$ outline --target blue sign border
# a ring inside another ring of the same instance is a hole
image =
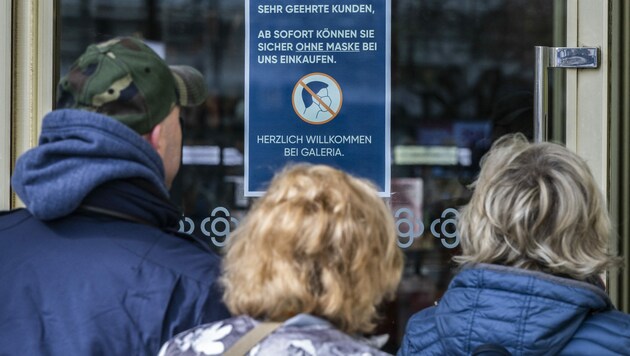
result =
[[[346,167],[333,164],[329,165],[348,171],[356,176],[372,180],[377,186],[379,191],[379,195],[383,197],[389,197],[391,194],[391,152],[391,0],[382,0],[385,8],[385,30],[384,71],[385,75],[384,82],[385,89],[384,98],[384,116],[383,159],[384,164],[379,174],[378,182],[371,176],[365,176],[353,172]],[[250,120],[251,88],[250,84],[251,76],[250,68],[251,52],[251,10],[251,0],[245,0],[245,93],[244,97],[245,111],[245,137],[244,144],[245,148],[244,179],[244,195],[248,197],[253,197],[262,196],[265,191],[255,187],[250,187],[251,182],[250,147],[250,138],[251,129]],[[284,163],[297,162],[309,162],[306,160],[288,160]],[[286,2],[278,1],[274,4],[286,4]],[[376,0],[367,1],[373,3],[382,1]],[[365,162],[357,162],[359,165]],[[292,3],[299,3],[297,0]],[[323,164],[329,164],[324,161]],[[271,174],[269,180],[273,177]]]

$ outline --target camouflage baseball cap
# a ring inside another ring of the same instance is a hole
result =
[[[187,107],[201,104],[207,96],[203,75],[190,66],[169,66],[156,53],[140,40],[129,37],[121,37],[97,44],[90,45],[82,56],[77,59],[66,76],[60,79],[57,100],[57,108],[73,108],[97,112],[114,118],[128,126],[140,134],[145,134],[167,117],[175,105]]]

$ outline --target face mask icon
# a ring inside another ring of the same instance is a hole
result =
[[[338,115],[342,102],[342,93],[339,84],[331,77],[323,73],[311,73],[301,78],[294,87],[292,100],[294,109],[297,115],[304,121],[311,124],[323,124],[332,120]]]
[[[332,100],[328,94],[327,84],[320,82],[313,82],[308,85],[312,88],[312,87],[318,84],[327,86],[321,89],[322,90],[317,91],[315,96],[310,95],[309,91],[302,91],[302,95],[305,107],[306,107],[303,113],[304,117],[310,120],[314,121],[318,121],[321,114],[323,117],[327,115],[331,115],[330,111],[330,107],[332,104]]]

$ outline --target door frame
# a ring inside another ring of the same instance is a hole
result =
[[[11,194],[10,181],[12,163],[11,154],[11,139],[12,135],[11,98],[12,83],[11,79],[12,59],[12,1],[3,1],[0,6],[0,115],[3,119],[0,122],[0,210],[5,210],[10,208],[10,198]]]
[[[5,6],[10,6],[12,11],[5,12],[4,16],[10,16],[7,21],[1,22],[9,27],[8,40],[2,44],[11,48],[7,52],[11,57],[8,66],[10,70],[10,94],[0,97],[1,100],[10,102],[9,113],[6,117],[11,117],[3,123],[10,126],[8,133],[9,138],[3,142],[10,142],[9,152],[0,149],[3,158],[8,158],[9,168],[4,165],[0,169],[2,181],[2,203],[12,208],[23,206],[22,202],[16,196],[8,187],[11,173],[17,159],[22,153],[36,145],[41,127],[41,121],[44,115],[52,110],[54,94],[55,63],[55,54],[56,12],[58,1],[20,0],[4,1]],[[8,65],[3,65],[4,70]]]
[[[602,1],[598,0],[567,0],[567,47],[598,47],[600,51],[600,67],[596,70],[566,69],[566,146],[585,159],[593,174],[597,183],[605,195],[614,228],[610,238],[610,252],[621,256],[628,260],[628,202],[630,198],[624,184],[628,184],[628,164],[627,153],[628,145],[627,141],[630,137],[627,133],[628,107],[627,91],[628,49],[624,48],[626,57],[622,56],[623,38],[628,39],[627,20],[624,31],[622,18],[628,19],[628,7],[623,8],[621,0]],[[612,303],[628,313],[630,296],[628,292],[630,281],[627,270],[611,270],[607,275],[607,286]],[[625,75],[625,91],[623,87],[623,75]]]

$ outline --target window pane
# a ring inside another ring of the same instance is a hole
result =
[[[467,202],[471,193],[467,187],[478,172],[479,161],[494,139],[507,132],[522,132],[532,137],[534,50],[535,45],[554,46],[554,29],[564,28],[564,24],[553,23],[560,1],[538,0],[392,0],[392,113],[392,210],[398,223],[399,244],[407,256],[405,273],[396,300],[383,307],[384,318],[377,332],[391,334],[385,350],[395,352],[409,317],[415,312],[433,304],[445,290],[453,274],[454,266],[449,259],[458,252],[458,238],[454,223],[458,208]],[[61,27],[60,50],[60,75],[65,74],[73,61],[88,44],[121,35],[133,35],[147,40],[170,64],[190,64],[204,73],[210,95],[203,106],[183,113],[185,128],[183,166],[173,188],[172,198],[184,211],[180,230],[200,235],[218,250],[249,208],[251,200],[243,197],[244,105],[244,2],[231,0],[60,0]]]

